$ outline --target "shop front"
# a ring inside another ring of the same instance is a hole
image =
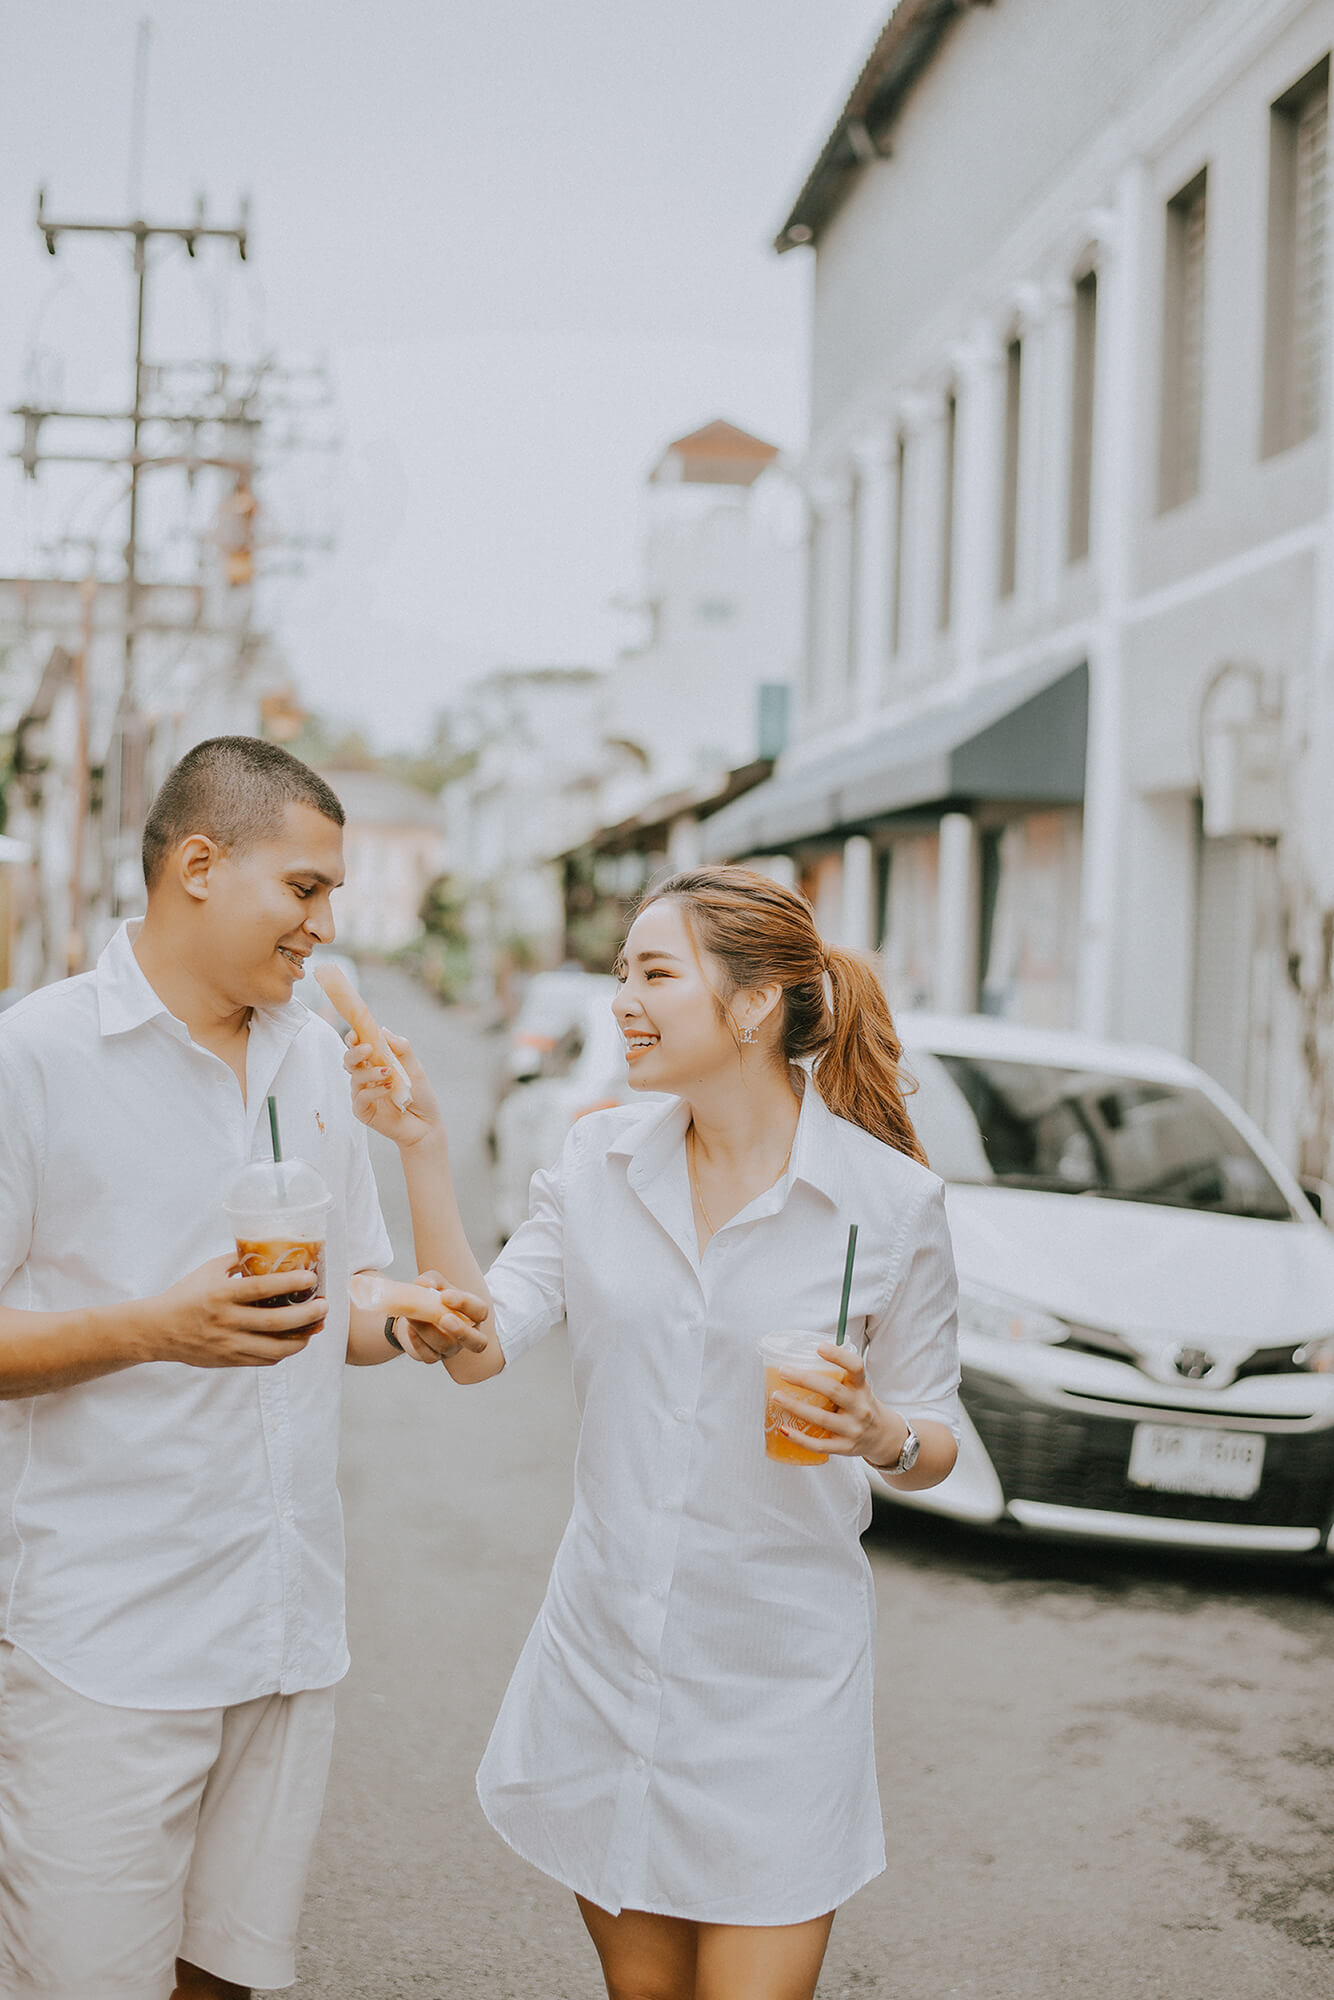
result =
[[[1007,676],[834,752],[795,763],[715,816],[704,831],[710,859],[791,857],[796,878],[810,896],[825,935],[878,954],[893,1006],[952,1012],[982,1012],[1038,1026],[1074,1025],[1079,946],[1088,693],[1087,666],[1068,664]]]

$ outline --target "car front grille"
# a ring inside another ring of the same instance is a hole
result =
[[[998,1475],[1007,1502],[1017,1499],[1156,1518],[1283,1527],[1327,1527],[1334,1512],[1334,1430],[1290,1434],[1266,1433],[1263,1473],[1258,1491],[1246,1501],[1148,1490],[1129,1484],[1127,1473],[1134,1421],[1037,1404],[1005,1380],[968,1370],[960,1396]],[[1188,1411],[1173,1415],[1176,1422],[1190,1423]]]

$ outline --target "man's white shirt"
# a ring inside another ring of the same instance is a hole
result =
[[[335,1475],[351,1271],[388,1266],[392,1254],[376,1196],[364,1131],[353,1115],[339,1037],[297,1000],[252,1016],[244,1103],[236,1076],[221,1059],[196,1045],[154,992],[133,955],[131,925],[118,931],[92,972],[35,993],[0,1017],[0,1306],[39,1311],[111,1305],[160,1293],[207,1260],[234,1248],[222,1207],[229,1186],[248,1161],[271,1157],[265,1097],[277,1097],[284,1153],[310,1161],[333,1194],[327,1249],[329,1317],[303,1352],[269,1368],[208,1369],[152,1362],[41,1396],[0,1402],[0,1632],[71,1689],[112,1706],[175,1709],[211,1707],[332,1684],[346,1672],[342,1520]]]

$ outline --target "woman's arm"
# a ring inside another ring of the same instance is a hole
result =
[[[884,1304],[868,1325],[865,1355],[826,1342],[819,1352],[845,1370],[844,1385],[831,1384],[826,1376],[786,1369],[787,1378],[830,1397],[837,1406],[830,1414],[780,1394],[773,1399],[807,1421],[835,1433],[826,1448],[831,1454],[859,1455],[899,1491],[922,1491],[941,1483],[954,1468],[958,1447],[950,1419],[957,1409],[957,1283],[941,1185],[932,1178],[908,1226],[906,1258]],[[916,1463],[908,1473],[891,1473],[908,1435],[909,1421],[921,1444]]]
[[[453,1379],[464,1384],[487,1380],[505,1366],[483,1273],[464,1231],[453,1180],[445,1125],[428,1079],[406,1039],[387,1034],[390,1047],[407,1072],[414,1093],[409,1108],[400,1110],[391,1099],[392,1079],[367,1044],[353,1043],[343,1059],[352,1079],[354,1110],[360,1121],[398,1145],[409,1199],[415,1256],[420,1270],[444,1273],[442,1283],[483,1300],[489,1308],[480,1328],[485,1343],[479,1352],[462,1349],[432,1329],[414,1321],[411,1331],[421,1344],[440,1356]]]
[[[889,1470],[898,1460],[909,1433],[909,1421],[897,1410],[878,1399],[867,1383],[863,1356],[849,1346],[838,1347],[831,1341],[820,1346],[820,1355],[844,1369],[842,1385],[823,1375],[789,1366],[784,1369],[785,1380],[805,1386],[832,1400],[836,1407],[832,1411],[776,1390],[771,1400],[807,1424],[829,1433],[828,1443],[821,1439],[818,1448],[833,1455],[859,1456],[901,1491],[922,1491],[943,1482],[955,1465],[958,1444],[946,1423],[914,1416],[911,1426],[921,1445],[912,1471],[896,1474]]]
[[[480,1328],[487,1344],[478,1352],[460,1349],[440,1354],[453,1379],[462,1384],[478,1382],[498,1374],[505,1366],[485,1279],[466,1236],[458,1206],[443,1122],[438,1122],[401,1152],[412,1221],[414,1248],[419,1264],[448,1274],[448,1283],[486,1302],[489,1310]],[[406,1041],[391,1036],[391,1045],[414,1083],[414,1101],[419,1068]],[[412,1328],[426,1345],[435,1347],[430,1328]]]

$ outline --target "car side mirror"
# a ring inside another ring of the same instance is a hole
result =
[[[1298,1181],[1314,1213],[1330,1226],[1334,1228],[1334,1189],[1328,1181],[1316,1176],[1301,1176]]]

